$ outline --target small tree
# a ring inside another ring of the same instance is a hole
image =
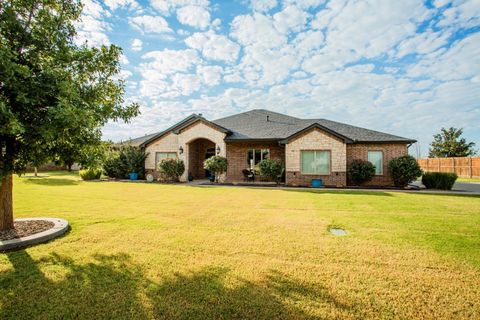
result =
[[[463,133],[463,128],[458,129],[453,127],[447,128],[449,129],[442,128],[439,134],[434,135],[434,141],[430,144],[429,157],[432,158],[455,157],[466,157],[475,155],[477,153],[474,149],[475,143],[471,142],[468,144],[464,138],[460,138]]]
[[[168,179],[167,180],[178,182],[180,177],[185,171],[185,166],[183,161],[178,159],[164,159],[160,162],[159,162],[157,170],[164,176]]]
[[[260,174],[266,178],[274,181],[278,184],[280,180],[282,173],[283,175],[284,168],[281,161],[280,160],[268,159],[263,159],[259,164],[259,166]]]
[[[128,173],[137,173],[140,177],[144,177],[144,166],[145,160],[147,156],[143,150],[137,147],[127,146],[122,151],[123,155],[124,153],[125,164],[128,170]]]
[[[422,171],[416,159],[408,154],[404,156],[398,157],[393,159],[389,161],[388,167],[390,174],[394,182],[394,185],[398,187],[404,187],[415,180],[422,175]]]
[[[214,156],[209,158],[204,161],[204,169],[208,170],[213,173],[215,177],[215,180],[218,184],[219,178],[219,176],[227,171],[228,166],[228,162],[226,158],[224,157],[218,156]]]
[[[23,172],[29,163],[40,163],[45,159],[54,158],[55,154],[53,146],[58,132],[73,132],[80,136],[93,136],[100,137],[101,128],[110,121],[122,120],[127,121],[138,114],[138,104],[126,105],[123,98],[124,84],[119,80],[121,48],[114,45],[95,48],[75,43],[75,25],[80,17],[82,7],[79,1],[67,0],[39,0],[35,1],[0,1],[0,180],[0,230],[13,229],[12,174]]]
[[[375,166],[371,162],[362,160],[353,160],[349,167],[348,172],[348,176],[349,180],[353,182],[356,185],[360,185],[367,182],[371,181],[375,174]]]

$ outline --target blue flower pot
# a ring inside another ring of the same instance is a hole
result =
[[[138,178],[138,174],[134,172],[130,173],[129,176],[130,180],[137,180]]]
[[[322,179],[312,179],[311,182],[311,187],[318,188],[318,187],[322,187]]]

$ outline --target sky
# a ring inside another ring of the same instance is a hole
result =
[[[464,136],[480,148],[480,0],[460,1],[437,0],[433,1],[405,0],[400,1],[292,0],[211,0],[82,0],[84,7],[81,20],[77,24],[77,42],[95,46],[115,44],[123,48],[121,77],[126,85],[125,103],[136,102],[141,105],[141,115],[127,123],[109,123],[103,129],[104,139],[119,141],[161,131],[192,113],[200,113],[210,120],[253,109],[266,109],[302,118],[323,118],[417,139],[421,155],[426,155],[433,135],[443,127],[464,128]]]

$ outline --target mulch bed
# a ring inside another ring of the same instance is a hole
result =
[[[14,229],[6,231],[0,231],[0,241],[10,240],[12,239],[19,238],[35,234],[41,232],[45,231],[51,228],[55,225],[52,221],[38,220],[31,220],[29,221],[14,221]]]

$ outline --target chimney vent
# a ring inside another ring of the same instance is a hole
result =
[[[267,122],[269,122],[269,115],[267,115]]]

